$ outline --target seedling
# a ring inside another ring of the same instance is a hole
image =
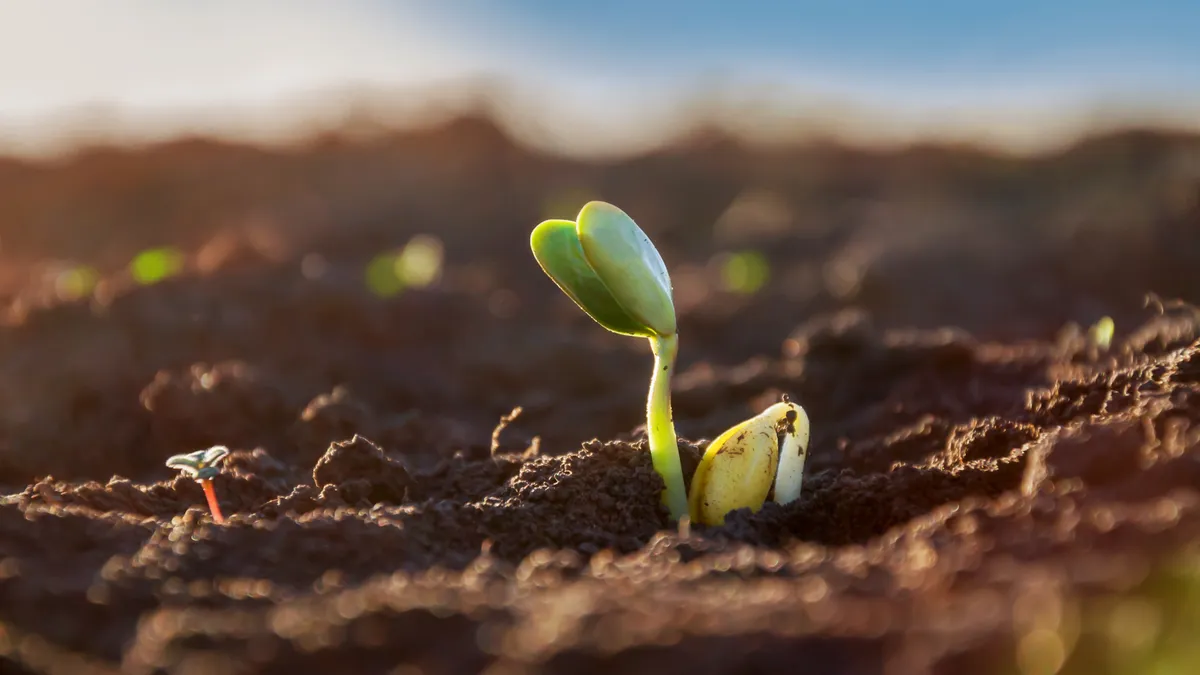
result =
[[[691,521],[707,525],[721,525],[729,511],[748,507],[755,512],[759,510],[773,490],[773,500],[784,505],[798,499],[801,493],[803,474],[810,434],[809,418],[803,408],[793,402],[785,395],[780,403],[774,404],[758,415],[730,428],[709,444],[692,479],[689,503]]]
[[[804,410],[786,397],[760,414],[729,429],[710,444],[692,480],[690,497],[685,490],[671,409],[670,382],[679,346],[670,279],[664,262],[649,238],[627,214],[611,204],[592,200],[581,209],[576,221],[550,220],[540,223],[531,234],[531,249],[540,266],[577,305],[603,327],[615,333],[648,339],[655,359],[647,404],[647,433],[653,465],[666,484],[663,499],[675,521],[689,515],[691,522],[720,525],[730,510],[747,507],[757,511],[773,490],[776,502],[787,503],[799,498],[809,438],[809,420]]]
[[[183,471],[199,482],[206,496],[207,501],[214,520],[218,524],[225,523],[213,486],[212,481],[220,472],[219,462],[230,453],[225,446],[215,446],[205,450],[201,450],[190,453],[172,456],[166,462],[166,466]]]
[[[549,220],[540,223],[531,233],[531,248],[538,263],[563,292],[600,325],[614,333],[649,339],[654,361],[647,402],[647,434],[653,466],[666,483],[663,499],[673,519],[678,520],[689,513],[671,409],[670,383],[679,347],[671,283],[665,263],[648,237],[626,213],[611,204],[593,200],[584,205],[575,221]]]

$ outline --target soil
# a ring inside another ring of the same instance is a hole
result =
[[[1147,131],[1113,132],[1041,157],[1007,157],[964,147],[854,148],[826,144],[758,149],[706,132],[641,157],[593,163],[540,154],[512,142],[486,120],[469,118],[437,128],[368,139],[331,137],[283,151],[193,139],[145,148],[95,148],[50,165],[0,160],[0,495],[0,673],[654,673],[991,674],[1197,672],[1200,649],[1200,311],[1187,303],[1200,301],[1200,138]],[[651,362],[646,343],[608,333],[582,315],[539,269],[528,250],[528,231],[544,217],[571,217],[588,197],[608,200],[631,212],[659,246],[674,278],[682,347],[672,395],[685,471],[691,472],[708,439],[788,394],[807,409],[814,428],[801,500],[732,513],[723,527],[673,526],[663,510],[641,427]],[[363,281],[371,258],[424,232],[443,241],[446,265],[436,284],[379,297]],[[232,450],[214,486],[227,522],[214,524],[198,483],[165,469],[166,457],[217,444]],[[181,273],[151,285],[136,284],[123,267],[138,250],[175,245],[187,258]],[[762,254],[770,275],[753,293],[723,285],[723,256],[748,249]],[[100,284],[82,294],[61,283],[65,264],[94,267]],[[1116,321],[1110,346],[1087,329],[1105,315]]]

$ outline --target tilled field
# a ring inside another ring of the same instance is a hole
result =
[[[327,139],[285,153],[191,140],[144,150],[95,150],[53,166],[0,162],[0,280],[5,320],[0,329],[0,666],[0,673],[761,673],[1195,673],[1200,657],[1200,312],[1186,302],[1200,300],[1200,139],[1134,132],[1089,140],[1053,156],[1019,159],[943,147],[883,152],[826,147],[747,149],[717,135],[621,162],[591,164],[541,156],[512,144],[484,121],[471,120],[360,144]],[[710,438],[788,394],[810,413],[814,437],[800,501],[732,514],[723,528],[671,526],[641,432],[651,357],[645,343],[608,334],[576,309],[534,263],[527,232],[544,217],[571,217],[588,197],[620,204],[653,236],[672,271],[680,314],[681,362],[672,400],[687,472]],[[440,239],[446,260],[438,283],[380,297],[365,281],[372,257],[423,233]],[[217,444],[233,450],[215,486],[228,522],[214,525],[197,483],[162,466],[168,456]],[[121,268],[139,250],[174,245],[185,255],[180,274],[139,285]],[[747,288],[724,262],[750,250],[768,274],[761,288]],[[65,264],[93,266],[99,284],[83,293],[62,282]],[[1087,331],[1104,315],[1116,320],[1111,346]]]

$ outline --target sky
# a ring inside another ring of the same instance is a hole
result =
[[[990,135],[1017,140],[1041,138],[1106,110],[1185,124],[1200,116],[1200,3],[1182,0],[1150,2],[994,0],[885,2],[793,0],[589,1],[561,0],[14,0],[0,3],[0,151],[32,151],[96,132],[159,135],[189,130],[267,133],[335,121],[346,114],[352,87],[395,92],[394,100],[454,103],[463,93],[447,84],[483,76],[500,78],[509,89],[494,105],[516,131],[558,146],[607,147],[651,142],[679,126],[679,112],[704,100],[719,102],[724,118],[753,132],[784,127],[832,125],[859,133]],[[436,86],[440,94],[412,94],[413,88]]]
[[[1200,84],[1200,4],[1186,1],[1133,3],[1102,0],[932,2],[928,0],[900,2],[746,0],[736,4],[711,0],[684,2],[646,2],[615,0],[602,3],[538,0],[506,1],[457,3],[460,15],[490,16],[509,32],[524,31],[526,38],[537,35],[540,53],[571,69],[620,71],[647,70],[657,76],[720,69],[881,88],[944,89],[987,85],[986,79],[1002,85],[1099,89]]]

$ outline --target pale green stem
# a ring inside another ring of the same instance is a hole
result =
[[[688,514],[688,504],[679,455],[671,405],[670,385],[678,348],[678,336],[673,334],[668,336],[657,336],[649,338],[655,359],[653,375],[651,379],[647,408],[647,434],[653,466],[663,479],[666,486],[662,500],[667,506],[673,520],[677,521]]]

